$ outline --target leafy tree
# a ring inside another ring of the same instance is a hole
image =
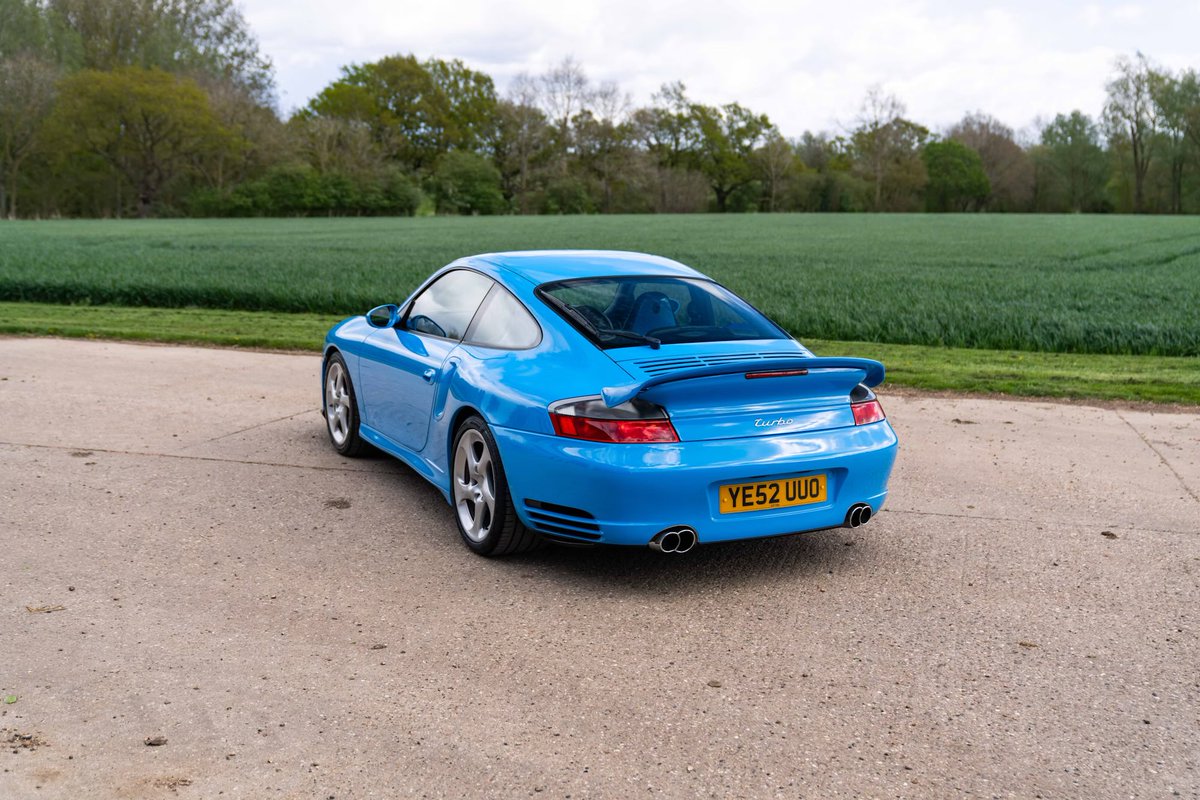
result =
[[[124,66],[136,66],[192,75],[204,75],[238,85],[261,103],[268,103],[273,89],[272,64],[259,51],[258,44],[233,0],[47,0],[46,7],[60,57],[67,64],[95,70],[110,70]]]
[[[908,210],[915,206],[918,195],[926,181],[924,165],[920,157],[920,150],[929,137],[928,129],[903,118],[904,106],[895,96],[883,94],[882,89],[877,86],[870,89],[863,104],[859,119],[859,125],[851,135],[851,149],[854,159],[856,171],[871,183],[873,197],[870,207],[874,211],[891,210]]]
[[[612,117],[600,118],[589,110],[578,114],[573,122],[576,145],[576,162],[583,173],[597,183],[598,207],[600,211],[609,212],[613,209],[615,193],[625,174],[629,171],[629,163],[633,155],[631,126],[615,121]]]
[[[501,183],[504,196],[512,201],[519,213],[533,213],[536,209],[535,197],[538,187],[538,176],[550,159],[550,131],[544,114],[533,104],[528,96],[515,95],[510,99],[499,101],[496,111],[496,128],[491,147],[492,156],[501,174]]]
[[[1058,114],[1041,132],[1041,147],[1036,153],[1036,160],[1039,164],[1038,210],[1047,210],[1080,212],[1101,210],[1107,173],[1105,154],[1099,143],[1099,128],[1091,118],[1076,109],[1069,115]]]
[[[97,157],[124,177],[135,190],[139,217],[148,217],[166,187],[187,170],[197,154],[207,153],[229,145],[229,135],[217,122],[204,92],[191,80],[137,67],[122,67],[112,71],[81,70],[60,83],[60,96],[48,123],[63,151]]]
[[[480,150],[494,136],[495,112],[497,97],[493,80],[484,73],[469,69],[461,60],[455,59],[449,61],[430,59],[423,63],[438,90],[445,99],[449,122],[446,129],[444,145],[447,149]]]
[[[1186,73],[1178,78],[1166,71],[1156,72],[1150,74],[1150,91],[1160,132],[1158,146],[1164,157],[1169,171],[1169,212],[1178,214],[1183,212],[1183,179],[1189,151],[1189,129],[1193,123],[1192,116],[1193,109],[1200,105],[1200,88],[1197,84],[1194,73],[1189,77]]]
[[[1180,77],[1180,93],[1184,108],[1183,113],[1187,135],[1197,152],[1200,152],[1200,74],[1195,70],[1185,70]]]
[[[676,206],[683,185],[692,181],[685,173],[692,164],[694,153],[698,145],[698,137],[685,87],[681,81],[663,85],[653,96],[651,106],[635,110],[631,117],[631,125],[636,140],[655,165],[656,208],[661,211],[674,211],[685,210]]]
[[[922,153],[928,177],[926,188],[926,209],[937,212],[968,211],[981,207],[988,197],[990,186],[980,155],[975,151],[958,141],[951,139],[926,145]]]
[[[543,214],[587,214],[596,212],[595,193],[587,178],[575,175],[555,175],[550,176],[540,197],[541,201],[538,211]]]
[[[633,125],[628,121],[630,103],[628,95],[622,93],[614,82],[604,82],[590,92],[589,105],[572,122],[575,141],[575,158],[584,173],[598,185],[598,210],[608,213],[614,210],[617,202],[616,197],[619,191],[623,194],[636,171],[635,136]]]
[[[843,137],[832,137],[824,133],[816,134],[806,131],[796,143],[797,156],[804,168],[792,181],[787,194],[788,209],[810,212],[828,212],[861,211],[869,207],[874,188],[863,179],[855,168],[852,143]]]
[[[40,0],[0,0],[0,60],[23,54],[47,55],[49,48],[49,33]]]
[[[1148,59],[1139,52],[1135,61],[1123,56],[1116,61],[1116,74],[1106,87],[1108,97],[1104,114],[1110,136],[1114,141],[1127,143],[1131,154],[1134,183],[1134,212],[1141,213],[1146,210],[1145,191],[1145,180],[1152,158],[1153,141],[1159,125],[1158,111],[1151,96],[1155,73]]]
[[[291,139],[299,155],[320,173],[335,172],[359,175],[377,174],[385,169],[386,159],[374,140],[368,125],[357,121],[334,117],[297,116],[287,124]]]
[[[451,150],[472,150],[480,147],[489,137],[497,101],[491,77],[469,70],[459,61],[444,62],[433,60],[422,63],[408,55],[387,57],[372,63],[344,67],[342,77],[326,88],[311,101],[303,115],[327,116],[363,122],[370,126],[377,142],[386,154],[415,172],[430,169],[439,156]]]
[[[699,171],[707,178],[716,199],[717,212],[725,212],[732,192],[754,181],[755,173],[752,157],[755,149],[764,138],[772,126],[766,115],[756,115],[736,102],[719,107],[693,103],[689,109],[695,132],[695,147],[692,158]]]
[[[500,174],[496,167],[481,155],[464,151],[453,151],[441,156],[431,181],[432,192],[439,210],[444,213],[467,214],[498,214],[506,210],[506,204],[500,189]]]
[[[18,187],[22,165],[34,150],[55,98],[55,87],[59,77],[58,68],[31,52],[0,58],[0,217],[16,217],[18,210]]]
[[[652,98],[654,105],[634,112],[635,129],[644,148],[648,151],[664,166],[672,168],[684,167],[697,146],[697,135],[691,111],[691,104],[686,95],[686,88],[682,81],[663,85]]]
[[[234,83],[200,76],[199,84],[207,93],[211,110],[218,123],[228,134],[227,146],[196,154],[193,162],[198,172],[209,186],[221,191],[244,181],[259,177],[272,167],[291,159],[294,146],[283,124],[272,109],[257,102],[251,92]]]
[[[949,130],[947,137],[960,142],[979,153],[991,189],[985,205],[990,211],[1027,211],[1032,209],[1035,177],[1033,163],[1030,156],[1015,140],[1013,130],[989,115],[977,112],[966,116]]]
[[[763,144],[754,151],[753,158],[755,171],[763,189],[761,204],[764,211],[774,211],[778,210],[790,179],[803,170],[803,164],[798,160],[793,145],[784,138],[777,128],[773,128],[767,135]]]

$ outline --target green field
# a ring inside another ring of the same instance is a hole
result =
[[[820,353],[879,357],[889,365],[889,382],[918,388],[1200,404],[1200,222],[1186,218],[1003,216],[698,215],[687,216],[179,221],[0,222],[0,302],[0,331],[300,349],[318,349],[322,334],[336,318],[405,297],[430,271],[462,254],[511,249],[575,247],[639,250],[674,257],[709,273],[756,304]]]
[[[0,224],[0,300],[349,314],[404,296],[433,269],[460,255],[506,249],[576,247],[640,250],[676,258],[709,273],[766,311],[798,337],[1043,352],[1196,356],[1200,348],[1200,221],[1181,217],[932,215],[696,215],[580,217],[13,222]]]
[[[887,366],[887,384],[925,389],[1051,397],[1071,397],[1200,405],[1200,365],[1195,357],[1132,356],[1038,353],[821,340],[809,338],[806,343],[820,355],[847,355],[881,359]],[[267,348],[319,352],[325,332],[339,318],[333,315],[184,309],[137,308],[0,302],[0,332]]]

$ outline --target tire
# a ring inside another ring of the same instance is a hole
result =
[[[361,455],[367,448],[367,443],[361,439],[359,428],[359,415],[357,407],[356,396],[346,364],[339,353],[334,352],[325,364],[323,410],[331,443],[338,453],[347,457],[355,457]]]
[[[477,416],[471,416],[461,424],[455,434],[451,478],[452,502],[456,523],[464,543],[475,553],[485,556],[504,556],[528,551],[538,546],[542,540],[537,533],[525,527],[516,515],[496,443],[486,423]]]

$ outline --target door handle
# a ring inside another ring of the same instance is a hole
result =
[[[422,373],[422,377],[426,382],[432,384],[434,381],[438,371],[431,368],[426,370]]]

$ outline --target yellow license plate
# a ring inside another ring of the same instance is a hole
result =
[[[722,514],[790,507],[823,502],[827,499],[827,475],[820,474],[782,480],[737,484],[722,485],[719,489],[719,509]]]

